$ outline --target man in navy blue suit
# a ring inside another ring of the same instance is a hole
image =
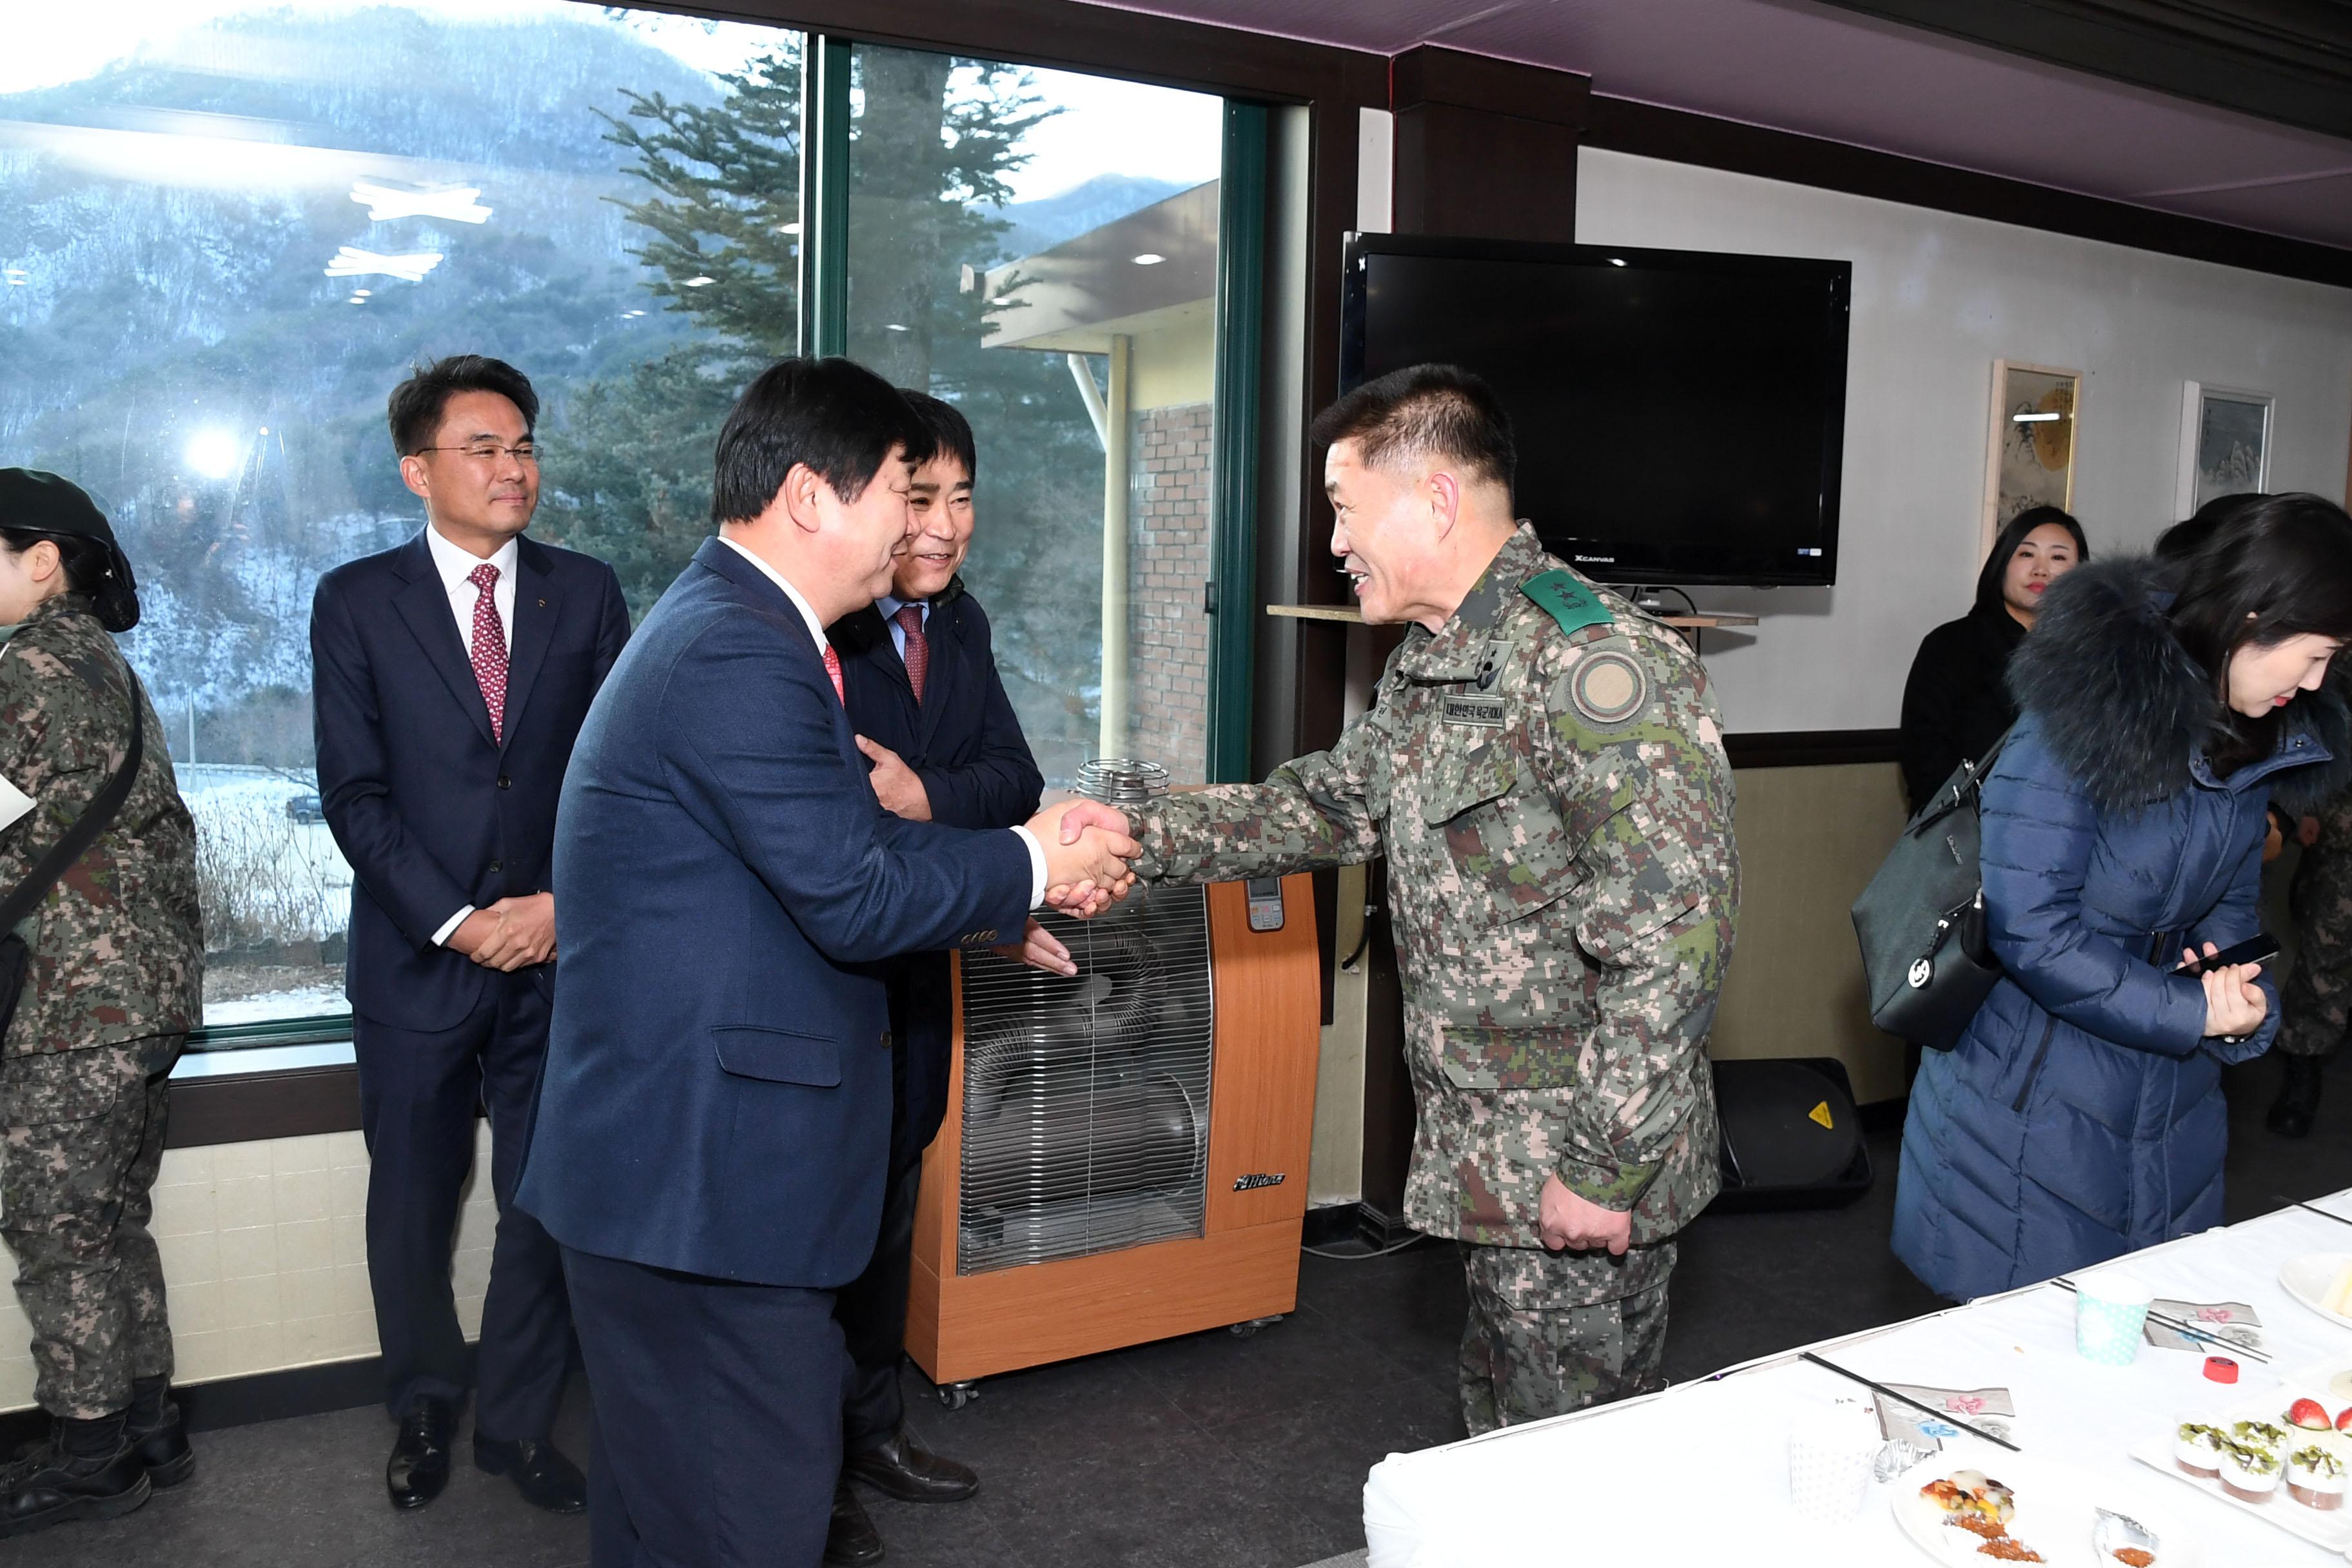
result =
[[[842,666],[823,628],[888,589],[895,552],[911,531],[906,489],[931,440],[898,392],[848,360],[779,361],[745,390],[718,437],[713,510],[719,528],[642,625],[593,706],[563,786],[556,847],[559,956],[555,1025],[519,1200],[561,1243],[595,1409],[591,1558],[596,1566],[819,1563],[840,1464],[845,1343],[833,1316],[835,1290],[862,1273],[875,1247],[887,1163],[892,1063],[883,962],[904,952],[1004,942],[1044,901],[1090,912],[1127,890],[1133,841],[1100,826],[1117,814],[1079,801],[1013,828],[978,832],[908,821],[880,810],[842,704]]]
[[[500,1209],[482,1315],[473,1453],[480,1468],[511,1475],[530,1502],[562,1513],[585,1506],[580,1471],[548,1442],[570,1353],[571,1324],[558,1252],[537,1221],[511,1205],[547,1037],[556,933],[550,865],[559,790],[582,721],[628,637],[628,613],[609,565],[522,538],[539,497],[535,393],[520,372],[495,359],[463,354],[421,369],[392,394],[387,415],[404,483],[425,501],[427,527],[406,543],[327,573],[316,591],[311,626],[318,776],[323,815],[353,872],[346,981],[371,1166],[367,1257],[391,1413],[401,1423],[386,1477],[394,1507],[421,1508],[441,1492],[468,1375],[450,1277],[452,1233],[461,1190],[473,1163],[477,1111],[487,1107],[492,1135],[492,1187]]]
[[[969,422],[950,404],[919,392],[901,390],[932,440],[932,456],[915,469],[908,496],[916,531],[898,555],[888,593],[826,630],[843,658],[846,708],[879,805],[899,817],[970,828],[1005,827],[1035,812],[1043,782],[995,668],[987,616],[957,575],[973,539],[976,447]],[[889,980],[890,1017],[897,1050],[888,1173],[875,1256],[861,1277],[840,1290],[835,1310],[854,1366],[844,1406],[844,1481],[836,1492],[825,1561],[856,1568],[880,1560],[884,1543],[847,1482],[855,1479],[904,1501],[947,1502],[972,1496],[979,1479],[968,1467],[929,1453],[906,1427],[899,1384],[921,1157],[943,1120],[952,1046],[949,957],[938,952],[898,959]],[[1066,958],[1059,944],[1033,921],[1030,942]]]

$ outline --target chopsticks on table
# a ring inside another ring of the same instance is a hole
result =
[[[2268,1354],[2239,1342],[2222,1337],[2204,1329],[2160,1312],[2149,1310],[2146,1321],[2158,1324],[2188,1338],[2208,1343],[2228,1352],[2232,1355],[2267,1363],[2271,1359]],[[2052,1279],[2050,1283],[2071,1293],[2078,1293],[2078,1286],[2068,1278],[2062,1276]]]
[[[1807,1350],[1801,1353],[1801,1358],[1867,1388],[1879,1395],[1924,1412],[2012,1452],[2021,1452],[2016,1445],[1970,1424],[1950,1412],[1922,1403],[1829,1361]]]
[[[2275,1195],[2278,1201],[2290,1203],[2295,1206],[2344,1225],[2352,1226],[2352,1218],[2319,1207],[2315,1205],[2298,1200],[2284,1199],[2283,1195]]]

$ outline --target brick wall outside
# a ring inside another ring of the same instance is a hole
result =
[[[1137,416],[1131,439],[1133,468],[1129,521],[1130,755],[1161,763],[1178,784],[1202,783],[1205,773],[1205,710],[1209,696],[1209,635],[1202,592],[1211,572],[1212,407],[1203,403],[1146,411]]]

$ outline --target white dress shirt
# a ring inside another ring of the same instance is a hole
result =
[[[821,654],[829,647],[821,621],[801,593],[766,561],[732,538],[721,534],[719,539],[746,559],[782,591],[800,613]],[[1047,867],[1042,846],[1026,826],[1015,826],[1010,829],[1021,838],[1028,853],[1032,872],[1032,893],[1029,907],[1034,910],[1044,903],[1046,887]]]
[[[511,653],[519,549],[516,539],[510,538],[489,558],[478,557],[447,540],[428,525],[425,538],[436,568],[444,584],[462,646],[470,657],[473,641],[473,624],[480,591],[468,579],[471,573],[486,563],[498,568],[499,574],[493,590],[493,600],[508,650]]]
[[[425,533],[432,561],[444,586],[457,626],[461,647],[470,660],[475,616],[481,592],[468,578],[485,561],[445,538],[428,523]],[[520,546],[511,536],[486,562],[500,573],[493,586],[493,598],[507,650],[511,654],[516,595],[515,575]],[[433,944],[441,947],[477,908],[469,903],[457,910],[433,934]]]

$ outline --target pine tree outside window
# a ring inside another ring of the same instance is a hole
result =
[[[1086,757],[1125,751],[1202,778],[1220,100],[1088,77],[861,45],[851,51],[847,244],[803,255],[803,34],[549,0],[474,16],[445,5],[259,0],[159,25],[153,7],[94,4],[16,22],[0,93],[0,461],[61,471],[100,498],[139,569],[147,616],[123,643],[154,695],[198,829],[209,947],[204,1050],[257,1045],[334,1050],[349,1031],[340,974],[352,879],[319,813],[310,725],[309,604],[322,572],[412,535],[422,514],[399,481],[383,416],[384,396],[413,363],[467,350],[510,359],[541,391],[543,496],[532,535],[611,560],[640,618],[709,532],[710,447],[735,391],[767,360],[798,351],[804,268],[846,280],[851,354],[963,406],[980,437],[982,531],[966,578],[991,610],[1008,686],[1051,784],[1066,784]]]

